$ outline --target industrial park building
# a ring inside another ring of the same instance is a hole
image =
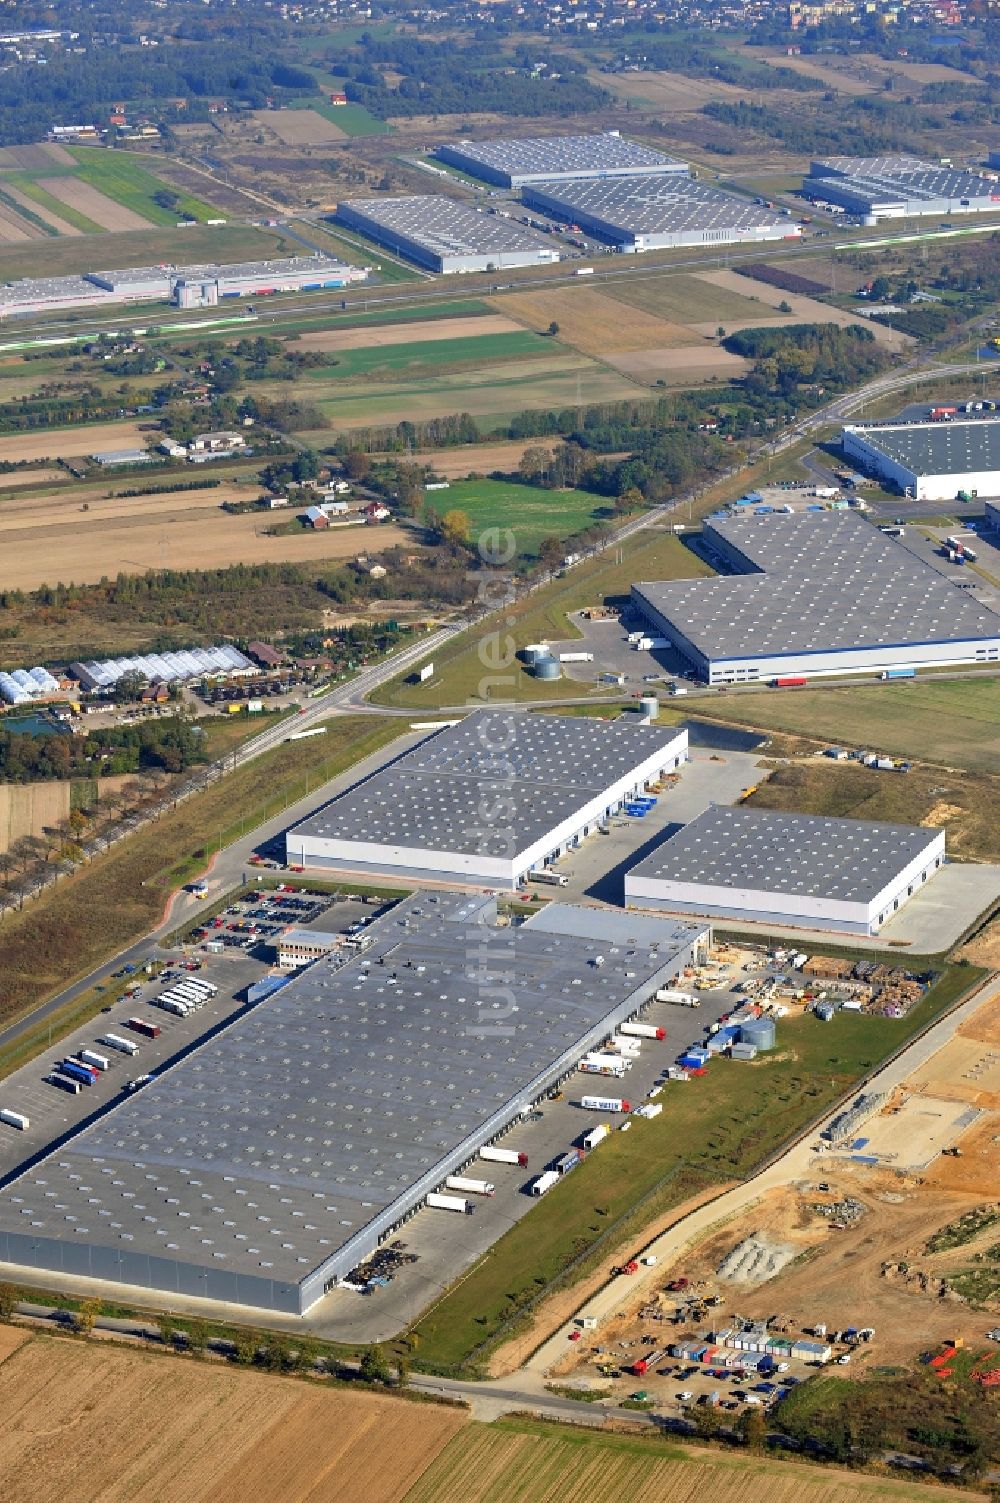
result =
[[[777,212],[686,176],[661,174],[653,176],[574,181],[547,180],[526,185],[522,195],[527,204],[612,244],[621,252],[632,253],[665,248],[777,240],[799,236],[799,228]]]
[[[1000,211],[1000,185],[989,178],[907,156],[886,156],[867,158],[836,157],[811,162],[809,174],[803,181],[802,192],[811,200],[835,204],[864,221],[875,224],[878,220],[926,215]]]
[[[342,224],[361,233],[395,253],[440,273],[476,272],[559,262],[560,249],[545,237],[501,215],[479,210],[444,196],[414,195],[398,198],[354,200],[339,204],[336,217]]]
[[[945,861],[944,831],[869,821],[770,812],[719,805],[710,807],[691,821],[624,876],[626,905],[700,916],[713,921],[732,920],[874,935]]]
[[[444,729],[289,830],[286,837],[287,864],[324,870],[512,889],[533,870],[541,869],[582,840],[630,796],[687,760],[687,732],[676,727],[593,722],[571,717],[481,710]]]
[[[688,163],[624,138],[616,131],[595,134],[461,142],[439,146],[434,154],[438,159],[484,181],[509,189],[522,187],[535,182],[664,174],[689,174]]]
[[[711,684],[752,682],[1000,660],[1000,616],[853,511],[768,512],[710,518],[702,534],[708,552],[734,573],[709,579],[635,583],[631,591],[634,608]]]
[[[18,280],[0,287],[0,316],[25,315],[62,309],[102,307],[136,303],[176,301],[180,306],[203,306],[228,298],[342,287],[366,279],[368,272],[320,254],[260,262],[172,266],[164,265],[89,272],[81,276]]]
[[[953,502],[963,493],[969,499],[1000,496],[1000,418],[977,419],[845,426],[841,432],[844,454],[859,467],[917,500]]]
[[[510,928],[498,926],[495,897],[419,892],[375,920],[364,933],[365,948],[321,958],[7,1184],[0,1196],[0,1263],[135,1287],[172,1299],[190,1297],[301,1315],[395,1233],[451,1175],[459,1172],[573,1072],[580,1060],[705,954],[711,931],[704,925],[624,914],[602,914],[596,930],[592,910],[558,905]]]

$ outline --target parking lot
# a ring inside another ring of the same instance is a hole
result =
[[[94,1118],[126,1100],[133,1081],[170,1067],[215,1031],[239,1017],[247,1008],[247,988],[274,971],[274,938],[290,925],[341,933],[376,911],[358,899],[338,899],[290,890],[284,893],[254,893],[247,902],[236,903],[209,923],[209,941],[151,952],[150,962],[158,974],[151,976],[141,967],[114,977],[105,1009],[90,1022],[74,1030],[0,1083],[0,1105],[29,1119],[25,1130],[0,1122],[0,1183],[19,1173],[30,1160],[51,1150]],[[81,1048],[98,1053],[107,1063],[92,1085],[82,1084],[79,1094],[70,1094],[46,1081],[62,1060],[77,1057]],[[161,995],[191,976],[219,987],[214,997],[183,1018],[154,1005]],[[138,1051],[132,1056],[100,1042],[109,1032],[133,1042]],[[147,1038],[127,1026],[131,1017],[159,1028],[159,1037]]]
[[[675,649],[639,650],[627,640],[628,634],[646,627],[640,616],[627,611],[621,616],[609,616],[590,619],[582,612],[570,613],[570,620],[580,633],[579,637],[549,644],[552,655],[558,658],[562,654],[592,654],[593,661],[563,663],[563,674],[568,679],[589,686],[601,684],[602,676],[615,675],[629,691],[641,692],[645,688],[655,692],[670,680],[690,673],[690,666]]]

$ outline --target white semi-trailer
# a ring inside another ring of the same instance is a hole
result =
[[[2,1108],[0,1111],[0,1122],[4,1123],[23,1131],[28,1129],[30,1125],[29,1118],[23,1114],[8,1108]]]
[[[495,1186],[490,1182],[482,1179],[459,1176],[447,1176],[445,1183],[447,1189],[490,1197],[495,1196]]]
[[[109,1058],[87,1048],[83,1048],[78,1051],[78,1058],[86,1064],[94,1067],[103,1072],[108,1070],[110,1063]]]
[[[581,1100],[581,1105],[584,1109],[602,1111],[613,1113],[629,1113],[631,1109],[630,1103],[623,1099],[589,1095],[584,1095]]]
[[[514,1150],[493,1145],[488,1145],[480,1148],[479,1155],[482,1161],[514,1165],[524,1167],[528,1165],[528,1154]]]
[[[99,1042],[129,1056],[133,1056],[138,1053],[139,1046],[131,1040],[125,1039],[117,1035],[109,1033],[102,1037]]]
[[[539,1197],[547,1193],[555,1184],[559,1183],[560,1175],[554,1169],[545,1172],[535,1180],[531,1187],[532,1196]]]
[[[662,989],[656,992],[656,1000],[676,1005],[695,1008],[701,1005],[700,1000],[691,993],[672,989]]]
[[[651,1039],[661,1041],[665,1039],[666,1033],[664,1029],[650,1024],[632,1021],[624,1023],[619,1026],[619,1032],[623,1035],[630,1036],[641,1039]]]
[[[427,1194],[426,1205],[430,1208],[440,1209],[463,1214],[473,1214],[475,1208],[466,1198],[435,1192]]]

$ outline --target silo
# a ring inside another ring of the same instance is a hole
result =
[[[650,694],[645,694],[640,697],[639,706],[640,714],[645,718],[652,720],[657,720],[659,713],[659,702],[657,696]]]
[[[540,644],[527,644],[521,651],[521,656],[525,664],[529,667],[534,667],[541,658],[546,658],[550,656],[548,645],[540,642]]]
[[[740,1030],[740,1042],[751,1044],[761,1051],[769,1050],[775,1047],[776,1039],[776,1026],[774,1020],[770,1017],[765,1016],[742,1024]]]
[[[537,679],[548,682],[558,680],[561,676],[561,668],[559,662],[551,656],[539,657],[534,664],[534,674]]]

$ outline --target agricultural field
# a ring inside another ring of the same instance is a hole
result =
[[[410,534],[396,524],[383,524],[376,529],[361,524],[317,530],[299,528],[270,536],[277,519],[270,511],[233,514],[221,510],[223,500],[251,500],[260,487],[230,483],[208,489],[106,497],[82,503],[76,489],[47,496],[43,506],[37,493],[9,499],[0,506],[0,547],[4,556],[4,582],[9,588],[33,589],[45,583],[95,583],[106,575],[164,569],[222,568],[236,563],[311,562],[350,558],[376,543],[379,549],[406,542]]]
[[[91,188],[113,200],[124,209],[155,225],[173,226],[181,217],[190,217],[200,221],[217,216],[217,211],[212,206],[188,194],[179,193],[177,205],[169,210],[161,207],[153,196],[166,186],[155,174],[155,170],[145,165],[135,154],[109,151],[98,148],[74,147],[71,153],[80,166],[76,176]],[[112,225],[107,228],[128,228],[124,226]]]
[[[68,1496],[114,1503],[240,1503],[250,1494],[264,1503],[315,1503],[352,1498],[378,1503],[401,1503],[411,1486],[466,1421],[461,1411],[365,1393],[318,1389],[303,1383],[196,1361],[36,1336],[0,1361],[0,1400],[6,1420],[0,1445],[0,1491],[6,1503],[62,1503]],[[128,1438],[122,1432],[123,1416],[128,1415]]]
[[[343,328],[327,327],[315,332],[306,332],[295,341],[295,350],[337,353],[344,350],[375,349],[386,346],[401,347],[439,341],[459,341],[464,339],[523,332],[511,318],[487,312],[477,313],[478,304],[470,301],[469,316],[448,316],[447,312],[439,311],[436,318],[415,317],[405,324],[405,341],[401,341],[397,319],[378,314],[347,316],[352,326]]]
[[[578,489],[554,490],[485,478],[452,483],[448,492],[433,495],[432,499],[440,511],[459,509],[469,517],[473,541],[487,529],[502,529],[513,534],[518,557],[535,558],[542,539],[553,536],[565,538],[612,514],[609,498]]]
[[[525,408],[554,408],[625,399],[638,395],[638,388],[625,378],[572,351],[549,354],[542,352],[531,358],[510,359],[487,368],[470,366],[452,374],[429,375],[419,380],[343,381],[336,384],[336,395],[317,395],[313,401],[329,420],[329,427],[340,430],[382,425],[395,426],[403,416],[413,421],[465,412],[500,425]],[[313,436],[318,444],[329,443],[329,433],[323,430]],[[546,342],[547,348],[559,350],[559,346]]]
[[[301,377],[303,394],[311,387],[330,384],[329,396],[336,395],[338,381],[369,377],[377,381],[387,376],[413,377],[425,373],[431,376],[438,370],[449,374],[454,368],[468,365],[477,369],[502,368],[503,362],[548,357],[552,347],[551,341],[510,324],[506,331],[478,334],[463,321],[462,331],[457,335],[432,323],[426,330],[418,330],[416,339],[408,329],[404,343],[393,331],[347,331],[336,337],[330,366],[307,370]]]
[[[703,1450],[693,1453],[661,1439],[593,1432],[514,1417],[486,1425],[473,1422],[463,1428],[434,1459],[402,1503],[552,1503],[590,1503],[595,1498],[614,1498],[617,1503],[696,1503],[706,1497],[726,1503],[767,1495],[775,1503],[918,1503],[946,1502],[959,1496],[950,1490],[780,1461]]]
[[[345,133],[314,108],[291,108],[279,110],[258,110],[254,112],[254,119],[261,128],[272,133],[285,145],[294,146],[322,145],[345,140]]]
[[[699,714],[765,730],[784,731],[851,747],[861,747],[941,765],[985,772],[995,771],[1000,753],[1000,680],[972,677],[958,680],[933,679],[892,685],[870,684],[815,690],[799,690],[730,698],[724,706],[708,699],[699,705]]]
[[[885,92],[887,80],[896,82],[900,92],[905,93],[928,84],[946,83],[957,87],[982,86],[982,80],[964,70],[944,64],[915,62],[905,58],[886,59],[874,54],[855,52],[845,55],[829,53],[819,58],[804,56],[788,56],[784,47],[750,47],[746,53],[755,60],[788,69],[814,79],[848,97]]]
[[[573,287],[501,295],[491,300],[504,313],[538,330],[545,330],[553,320],[559,324],[559,338],[587,354],[609,359],[619,352],[640,351],[691,343],[691,334],[683,323],[670,321],[629,305],[616,295],[618,284],[615,280],[607,292],[587,287],[580,290]]]
[[[145,446],[145,437],[135,420],[120,421],[1,435],[0,438],[0,461],[33,461],[84,456],[93,452]]]
[[[292,254],[301,247],[283,237],[279,231],[231,225],[210,227],[197,225],[183,230],[162,228],[120,233],[101,242],[82,235],[47,238],[17,245],[0,243],[0,279],[72,275],[95,269],[95,260],[108,267],[187,262],[205,262],[265,259]],[[0,192],[5,187],[0,175]],[[0,320],[0,336],[5,324]]]

